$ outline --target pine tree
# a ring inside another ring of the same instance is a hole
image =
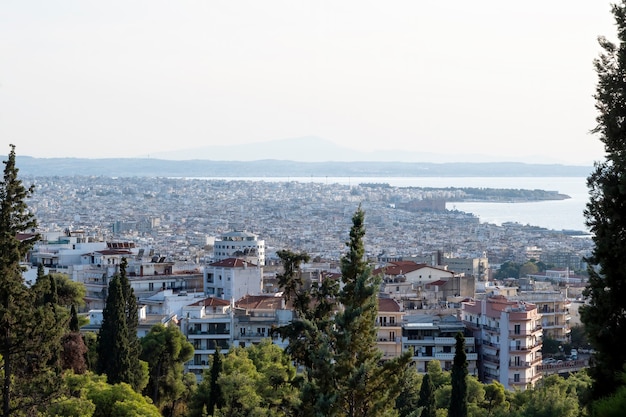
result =
[[[423,407],[421,412],[420,417],[436,417],[436,408],[435,389],[430,378],[430,374],[426,373],[422,381],[419,394],[419,399],[417,405],[419,407]]]
[[[597,125],[593,131],[605,145],[606,161],[596,163],[594,171],[586,180],[590,191],[590,199],[585,210],[586,222],[592,234],[595,246],[588,260],[589,281],[584,294],[589,298],[589,303],[581,308],[580,314],[595,353],[590,372],[594,381],[593,394],[595,398],[610,395],[626,382],[618,375],[626,364],[626,351],[617,341],[626,340],[626,321],[623,316],[626,306],[626,196],[626,118],[626,0],[612,5],[612,11],[617,24],[618,42],[614,43],[604,38],[598,39],[603,52],[594,64],[598,77],[596,92]]]
[[[28,208],[26,201],[34,191],[34,187],[25,188],[18,176],[18,170],[15,164],[15,145],[10,145],[11,149],[8,158],[4,163],[3,179],[0,183],[0,354],[2,358],[2,416],[9,416],[17,409],[29,408],[34,402],[44,403],[46,398],[53,394],[49,391],[35,390],[31,393],[27,393],[30,389],[30,383],[48,371],[45,367],[48,358],[41,358],[45,361],[41,366],[29,367],[29,356],[36,350],[35,344],[41,339],[45,342],[45,327],[50,323],[41,321],[49,318],[40,310],[33,311],[32,296],[24,284],[20,263],[38,236],[28,239],[18,239],[18,233],[33,231],[37,225],[36,220]]]
[[[465,337],[459,332],[456,336],[455,352],[452,369],[451,376],[452,389],[451,393],[450,406],[448,412],[449,417],[468,417],[468,390],[467,383],[468,369],[467,356],[465,350]]]

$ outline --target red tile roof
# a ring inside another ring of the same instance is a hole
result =
[[[246,266],[251,267],[256,267],[256,265],[241,259],[235,258],[228,258],[223,260],[214,262],[208,265],[211,266],[217,267],[238,268],[242,268]]]
[[[428,266],[424,263],[418,264],[412,261],[397,261],[395,262],[389,262],[385,267],[375,269],[373,272],[374,275],[384,274],[387,275],[400,275],[412,272]]]
[[[379,312],[398,312],[402,311],[402,307],[398,304],[396,300],[389,298],[378,298],[378,308]]]
[[[282,308],[283,302],[282,297],[278,297],[269,295],[247,295],[235,302],[235,306],[239,308],[249,309],[253,309],[274,310]]]
[[[214,306],[218,307],[221,306],[226,306],[230,305],[230,302],[222,299],[210,297],[192,304],[189,305],[192,306],[203,306],[207,307]]]

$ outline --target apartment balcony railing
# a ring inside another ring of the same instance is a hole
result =
[[[525,329],[521,329],[518,331],[513,330],[509,330],[509,335],[513,337],[531,336],[542,330],[544,328],[540,325],[534,328],[529,330]]]
[[[518,345],[512,346],[510,348],[510,352],[525,352],[530,351],[536,348],[540,348],[542,344],[541,342],[538,342],[533,345],[524,345],[516,346]]]
[[[230,329],[215,329],[203,330],[189,329],[188,331],[188,335],[225,335],[230,334]]]
[[[520,378],[516,380],[515,378],[509,378],[509,385],[524,385],[533,384],[539,380],[542,376],[541,374],[535,374],[537,375],[531,377],[525,378]]]

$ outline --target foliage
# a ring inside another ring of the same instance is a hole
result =
[[[284,271],[279,280],[287,301],[293,300],[296,317],[290,324],[277,330],[283,337],[289,340],[288,351],[297,363],[304,368],[300,411],[302,415],[347,416],[382,416],[392,413],[395,401],[401,389],[400,379],[409,359],[408,354],[401,358],[381,363],[382,353],[376,346],[377,295],[381,278],[372,275],[371,270],[364,257],[364,213],[359,206],[352,218],[353,225],[350,231],[350,238],[346,245],[348,250],[341,260],[341,267],[343,288],[339,290],[336,281],[327,278],[319,285],[307,289],[298,271],[299,266],[308,256],[284,251],[279,253],[284,265]]]
[[[153,403],[162,410],[167,409],[174,409],[177,402],[186,395],[187,386],[183,377],[184,363],[192,358],[194,351],[193,347],[177,327],[172,325],[168,326],[159,324],[152,327],[149,333],[141,339],[141,359],[148,363],[149,373],[149,381],[144,393],[152,399]]]
[[[499,268],[494,275],[494,278],[499,279],[513,278],[517,278],[520,276],[520,272],[521,264],[511,261],[506,261]]]
[[[523,278],[529,275],[537,274],[539,272],[539,268],[536,262],[532,262],[530,261],[523,264],[522,264],[519,270],[519,278]]]
[[[62,369],[71,369],[74,373],[79,374],[85,373],[87,370],[87,365],[86,358],[87,348],[81,334],[76,331],[68,333],[64,336],[61,342],[62,346],[61,361]]]
[[[97,350],[98,358],[98,372],[107,375],[109,382],[114,384],[122,382],[129,383],[138,392],[142,391],[148,382],[147,365],[141,363],[139,358],[141,347],[137,335],[138,318],[136,298],[126,276],[126,259],[123,257],[120,267],[120,271],[111,280],[104,310],[102,323],[98,336]]]
[[[558,340],[547,337],[544,337],[542,344],[542,355],[558,354],[560,350],[559,349],[560,346],[562,346],[562,342],[558,341]]]
[[[60,339],[64,331],[69,315],[68,311],[58,307],[55,298],[58,292],[51,290],[47,292],[47,302],[43,302],[36,290],[25,285],[20,264],[38,236],[34,231],[37,225],[35,218],[28,208],[27,201],[34,191],[33,185],[26,189],[18,177],[18,170],[15,164],[15,147],[11,144],[11,150],[4,164],[3,178],[0,182],[0,277],[0,355],[2,411],[3,416],[33,413],[37,407],[44,406],[59,395],[58,375],[60,371],[59,363]],[[50,282],[49,277],[38,274],[42,282]]]
[[[418,373],[415,367],[409,366],[404,370],[404,374],[400,381],[401,389],[396,401],[395,407],[400,417],[412,417],[415,410],[418,406],[418,402],[420,397],[420,388],[423,384],[423,380],[425,377]],[[420,417],[418,415],[414,417]]]
[[[490,416],[499,409],[504,412],[508,411],[509,404],[506,400],[505,388],[502,384],[497,381],[492,382],[484,387],[485,392],[484,399],[482,406],[487,412],[487,416]]]
[[[594,381],[594,398],[613,394],[623,383],[616,371],[621,370],[626,362],[626,351],[615,340],[626,340],[626,322],[624,318],[626,303],[626,220],[624,216],[626,210],[626,133],[624,122],[626,115],[626,2],[620,1],[611,7],[617,25],[618,43],[613,43],[604,38],[598,39],[603,52],[594,64],[598,77],[595,97],[598,114],[596,118],[597,125],[593,131],[604,144],[606,160],[595,163],[595,168],[587,180],[590,196],[585,212],[586,221],[595,244],[591,256],[587,259],[589,279],[584,295],[589,297],[589,303],[580,309],[581,319],[586,328],[589,339],[596,352],[590,374]]]
[[[426,373],[422,381],[419,394],[419,399],[417,405],[419,407],[423,407],[421,412],[420,417],[436,417],[436,411],[435,388],[432,383],[430,377],[428,373]]]
[[[211,357],[209,370],[204,371],[202,380],[197,386],[191,397],[189,408],[189,417],[196,417],[213,416],[215,410],[223,406],[223,398],[220,387],[218,383],[218,379],[222,371],[223,356],[218,348]]]
[[[579,324],[574,324],[576,325],[571,326],[570,338],[572,347],[577,348],[583,348],[587,349],[590,347],[589,340],[586,333],[585,327]]]
[[[452,388],[450,405],[448,417],[466,417],[468,414],[467,408],[468,404],[468,386],[467,384],[468,370],[467,356],[465,350],[465,337],[459,332],[455,337],[456,341],[455,348],[455,352],[451,375]]]

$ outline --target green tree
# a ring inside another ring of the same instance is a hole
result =
[[[218,379],[218,380],[224,400],[224,404],[219,410],[219,416],[230,417],[249,417],[262,415],[263,405],[263,399],[258,391],[259,383],[261,378],[253,362],[248,356],[246,349],[242,348],[234,348],[224,357],[223,366],[223,370]]]
[[[442,370],[440,361],[436,360],[432,360],[427,363],[426,368],[427,373],[430,375],[430,378],[436,390],[437,389],[445,385],[450,384],[450,373]]]
[[[497,279],[516,278],[520,277],[520,272],[521,264],[511,261],[505,261],[496,272],[494,277]]]
[[[376,336],[377,296],[380,284],[380,277],[374,276],[364,257],[364,211],[359,207],[352,218],[353,225],[351,229],[346,253],[341,260],[341,267],[343,288],[339,291],[336,280],[326,279],[319,285],[313,285],[309,290],[302,281],[298,269],[300,262],[308,257],[286,252],[279,254],[284,264],[291,263],[284,268],[281,287],[288,294],[284,297],[293,302],[296,316],[289,325],[277,329],[282,337],[289,340],[288,352],[304,370],[300,414],[305,416],[382,416],[394,414],[395,401],[401,389],[401,379],[409,359],[408,353],[401,358],[381,363],[382,353],[376,346]]]
[[[257,345],[253,345],[247,348],[249,358],[252,360],[260,376],[257,392],[261,395],[264,407],[273,415],[278,416],[282,416],[293,415],[296,408],[299,404],[298,396],[299,392],[294,386],[294,381],[296,374],[296,369],[293,365],[290,359],[281,348],[274,344],[267,338]]]
[[[436,407],[435,392],[435,388],[431,381],[430,376],[427,372],[423,378],[422,383],[420,388],[419,399],[417,406],[422,408],[421,412],[420,417],[436,417]]]
[[[626,117],[626,2],[620,1],[611,7],[617,26],[618,42],[614,43],[602,37],[599,42],[603,52],[594,62],[598,78],[595,97],[598,114],[596,120],[597,124],[593,131],[604,144],[606,160],[596,163],[594,170],[587,180],[591,196],[585,211],[586,221],[595,244],[591,256],[587,259],[589,280],[584,294],[589,298],[589,303],[580,309],[581,319],[586,328],[589,339],[596,352],[590,370],[594,383],[593,393],[595,398],[612,394],[625,383],[620,380],[618,373],[626,363],[626,352],[615,340],[626,340],[626,322],[623,317],[626,306],[626,219],[626,175],[626,129],[623,122]]]
[[[539,268],[536,262],[528,261],[530,262],[525,262],[519,269],[519,278],[523,278],[529,275],[537,274],[539,272]]]
[[[159,324],[152,327],[149,333],[141,339],[141,359],[148,363],[149,371],[149,382],[144,391],[152,400],[155,405],[160,408],[164,415],[172,415],[171,410],[176,409],[176,403],[185,397],[187,388],[184,379],[184,363],[193,358],[194,348],[177,327]]]
[[[505,412],[508,408],[508,404],[506,401],[505,388],[502,384],[497,381],[493,381],[493,382],[485,386],[485,395],[484,399],[483,408],[487,410],[487,416],[491,416],[498,408],[503,408]]]
[[[372,268],[367,264],[363,239],[365,235],[365,212],[359,207],[352,218],[353,225],[350,231],[350,239],[346,243],[347,251],[341,260],[341,271],[343,287],[340,291],[338,299],[343,309],[338,312],[335,319],[336,333],[336,344],[335,367],[338,380],[338,409],[341,415],[352,417],[381,416],[393,413],[395,400],[400,391],[400,377],[409,360],[408,353],[400,358],[384,362],[381,366],[382,351],[376,346],[378,304],[377,297],[380,288],[381,278],[372,274]]]
[[[283,273],[278,275],[280,285],[284,292],[285,300],[292,303],[295,316],[290,323],[277,329],[276,332],[284,339],[288,340],[286,351],[303,370],[302,378],[300,416],[329,416],[333,415],[331,410],[337,398],[337,393],[333,362],[335,342],[334,321],[339,285],[335,279],[324,279],[321,284],[314,284],[310,289],[304,282],[301,275],[300,264],[308,259],[308,255],[286,251],[277,252],[283,264]]]
[[[27,288],[23,280],[20,262],[25,259],[27,253],[38,236],[25,234],[35,230],[37,225],[35,218],[28,208],[27,201],[34,191],[33,185],[26,189],[18,177],[18,170],[15,164],[15,147],[10,145],[11,149],[8,158],[4,163],[3,177],[0,184],[0,335],[2,415],[6,416],[29,412],[34,413],[34,408],[48,403],[59,393],[55,381],[59,368],[55,367],[61,330],[65,324],[63,315],[55,316],[51,308],[35,302],[37,296],[32,289]]]
[[[103,311],[103,320],[98,336],[97,348],[98,360],[98,372],[107,375],[110,383],[114,384],[122,382],[126,382],[139,392],[143,390],[148,381],[147,363],[142,363],[139,358],[141,347],[137,334],[138,320],[137,304],[135,296],[126,276],[126,259],[122,258],[119,272],[110,281],[105,307]]]
[[[410,366],[405,369],[403,377],[401,379],[401,389],[397,399],[395,407],[400,417],[419,417],[419,414],[415,414],[420,396],[420,392],[423,381],[423,376],[419,374],[414,366]]]
[[[209,371],[204,370],[203,379],[198,385],[191,398],[190,409],[190,417],[196,417],[213,416],[215,409],[220,409],[223,405],[223,398],[218,381],[220,375],[222,371],[222,362],[223,356],[218,347],[215,351],[211,358]]]
[[[459,332],[456,336],[455,352],[451,375],[451,380],[452,386],[450,407],[448,413],[448,417],[466,417],[468,414],[468,388],[467,384],[468,370],[467,356],[465,350],[465,337]]]
[[[98,334],[98,373],[107,375],[108,382],[112,384],[123,382],[129,383],[132,379],[131,371],[132,373],[128,332],[128,327],[126,322],[125,307],[122,290],[119,277],[114,275],[109,284],[109,289],[105,307],[103,311],[103,318],[100,330]]]

